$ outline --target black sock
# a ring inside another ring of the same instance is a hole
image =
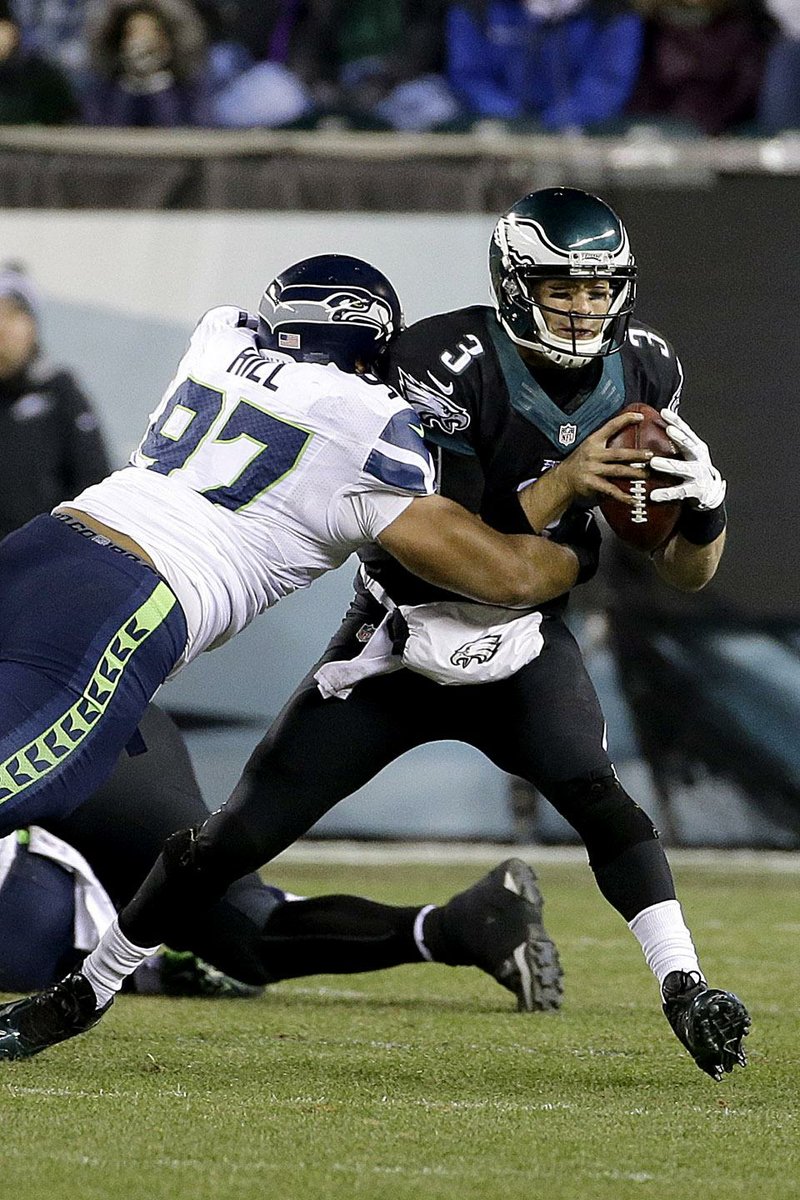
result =
[[[520,910],[520,898],[515,893],[501,890],[476,908],[473,899],[474,888],[452,897],[447,904],[432,909],[424,918],[423,933],[424,943],[433,961],[452,966],[476,966],[492,971],[499,960],[509,955],[525,934],[524,924],[520,929],[520,921],[524,921],[524,910]]]
[[[421,908],[388,906],[356,896],[332,895],[283,903],[268,919],[260,935],[264,971],[273,981],[316,974],[350,973],[380,970],[402,964],[423,961],[414,937],[414,924]]]
[[[592,867],[598,887],[605,898],[628,922],[649,906],[676,898],[671,871],[660,841],[648,840],[628,847],[610,861],[599,865],[593,863]]]

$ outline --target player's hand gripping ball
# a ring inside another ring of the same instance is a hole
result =
[[[607,496],[603,497],[599,507],[613,532],[625,543],[641,551],[651,552],[665,543],[673,532],[681,512],[681,501],[656,502],[651,499],[651,493],[656,489],[673,485],[674,479],[648,468],[646,480],[620,479],[613,481],[635,501],[632,506]],[[655,409],[645,404],[637,403],[627,406],[622,412],[642,412],[644,420],[627,426],[611,438],[608,444],[613,447],[648,450],[659,456],[672,459],[676,458],[676,449],[667,435],[665,422]]]

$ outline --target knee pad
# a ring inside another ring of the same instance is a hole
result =
[[[553,785],[547,792],[547,797],[554,806],[577,831],[586,845],[592,867],[599,867],[611,861],[631,846],[658,838],[658,833],[649,817],[623,789],[612,769],[604,769],[576,779]]]

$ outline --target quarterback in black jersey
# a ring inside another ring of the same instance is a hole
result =
[[[604,201],[570,189],[550,189],[527,196],[498,221],[489,251],[494,307],[476,306],[424,319],[406,330],[391,344],[383,375],[418,411],[436,462],[439,490],[505,533],[542,532],[582,549],[581,581],[594,571],[600,537],[590,509],[602,494],[619,496],[614,479],[639,473],[605,446],[625,406],[638,400],[668,414],[677,457],[657,460],[658,471],[675,476],[675,485],[655,492],[655,499],[684,501],[677,534],[654,557],[655,567],[674,586],[694,591],[713,577],[725,542],[724,484],[703,443],[677,415],[682,383],[681,365],[668,341],[644,323],[631,324],[637,275],[624,224]],[[364,551],[352,606],[316,668],[305,678],[255,752],[229,802],[200,835],[200,840],[239,842],[242,870],[290,844],[334,805],[411,747],[435,740],[460,740],[478,747],[503,770],[530,780],[581,834],[600,890],[629,924],[658,980],[665,1013],[676,1034],[702,1068],[715,1078],[745,1061],[741,1042],[750,1022],[738,998],[706,984],[675,893],[671,872],[652,822],[619,783],[607,754],[603,715],[576,642],[559,616],[568,603],[564,595],[540,607],[541,625],[528,636],[540,652],[504,678],[465,684],[492,642],[478,638],[479,652],[462,667],[463,686],[444,686],[437,675],[402,669],[319,695],[325,669],[356,661],[398,605],[411,622],[413,607],[459,600],[408,573],[378,546]],[[440,959],[437,911],[427,919],[423,934]],[[524,966],[535,979],[536,962]]]
[[[748,1012],[735,994],[707,985],[675,893],[671,872],[652,823],[619,782],[606,750],[604,718],[576,642],[561,618],[565,594],[524,612],[475,604],[416,579],[385,553],[371,548],[363,554],[354,600],[337,634],[254,752],[230,800],[200,828],[171,838],[149,878],[120,916],[119,929],[137,947],[163,938],[164,913],[180,914],[220,893],[229,881],[257,867],[296,840],[333,806],[410,748],[435,740],[460,740],[481,749],[499,768],[533,782],[583,838],[599,889],[630,926],[660,986],[662,1006],[673,1031],[701,1069],[715,1079],[746,1061],[741,1041],[749,1028]],[[636,418],[619,410],[641,400],[665,414],[676,457],[651,459],[653,467],[676,482],[651,494],[654,500],[681,500],[683,506],[676,533],[654,557],[656,568],[673,586],[694,591],[713,577],[724,545],[725,485],[699,437],[677,415],[682,372],[673,351],[655,330],[631,323],[637,273],[623,222],[602,199],[559,187],[527,195],[498,220],[489,250],[494,307],[472,307],[420,321],[390,343],[384,376],[417,410],[436,461],[439,489],[504,534],[540,534],[568,544],[578,559],[577,584],[590,577],[596,567],[600,535],[590,510],[603,495],[621,496],[615,478],[644,478],[651,454],[607,448],[608,437]],[[427,913],[416,931],[431,957],[454,964],[470,961],[451,933],[446,906]],[[536,993],[543,968],[530,941],[513,949],[506,962],[530,995]],[[492,924],[477,929],[491,954]]]

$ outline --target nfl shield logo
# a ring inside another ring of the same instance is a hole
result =
[[[558,436],[559,443],[564,446],[571,446],[575,441],[577,430],[577,425],[569,423],[560,426]]]

